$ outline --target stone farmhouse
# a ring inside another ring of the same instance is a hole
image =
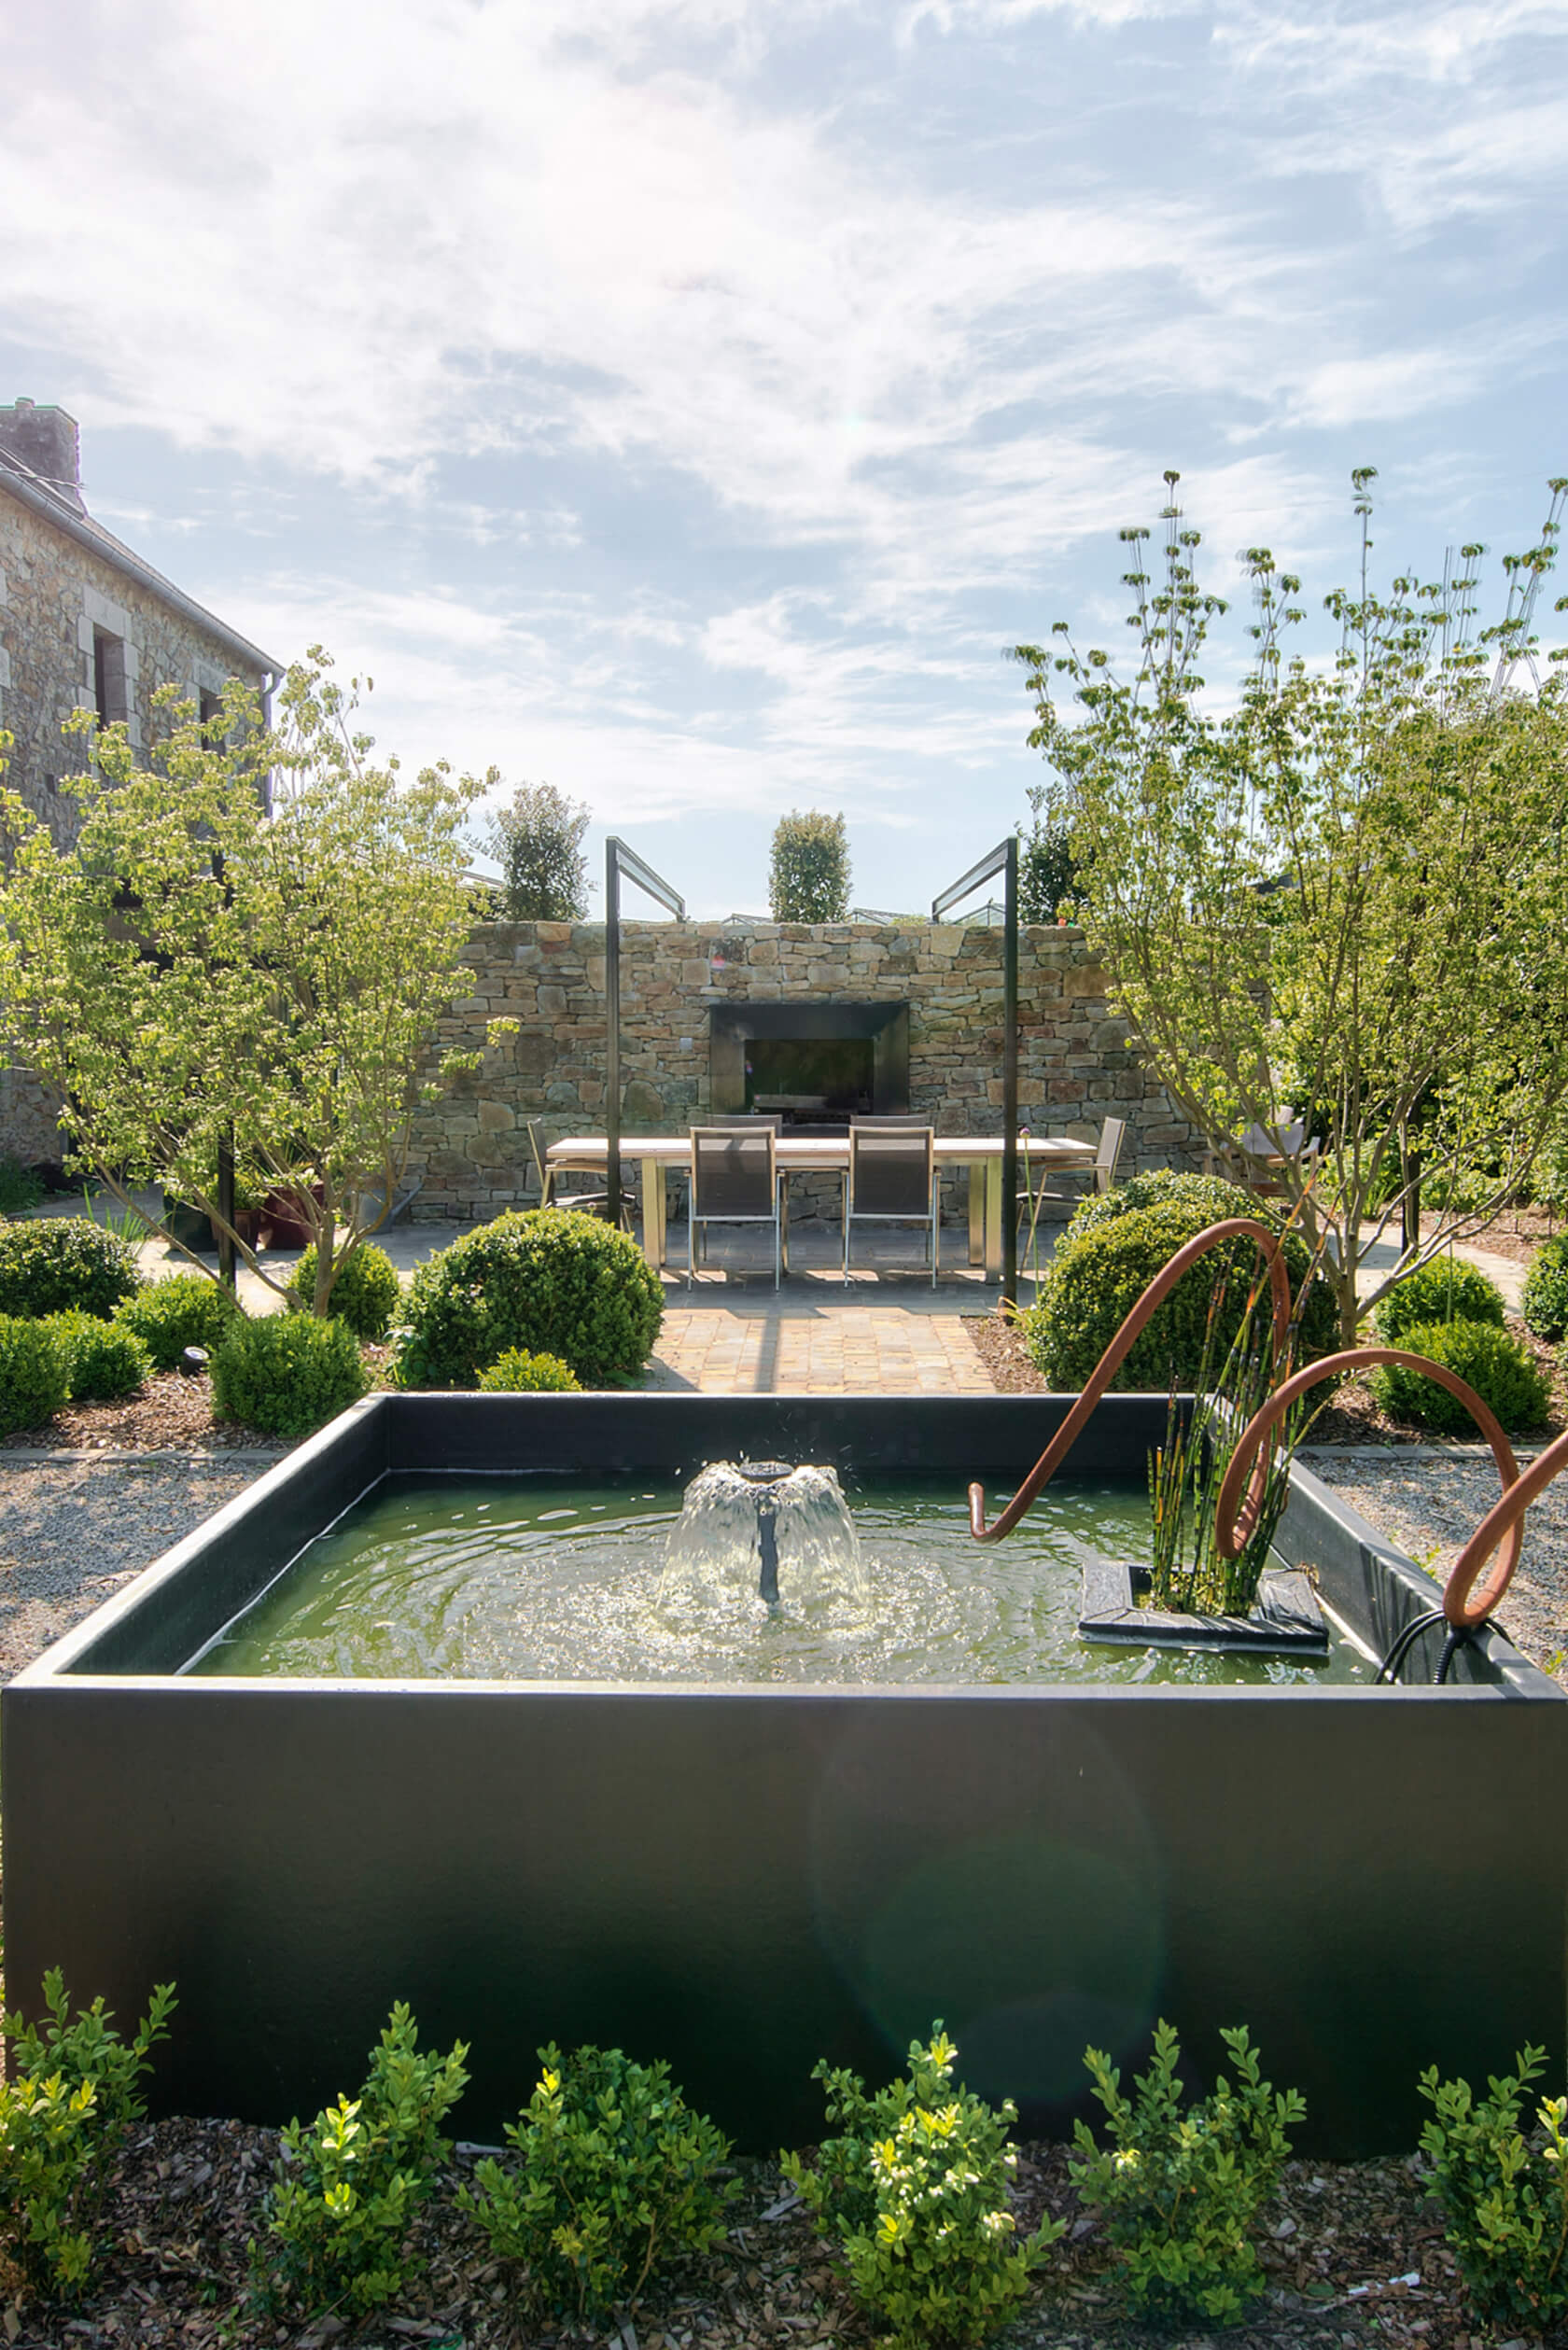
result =
[[[150,736],[152,694],[161,684],[176,683],[210,717],[229,678],[238,678],[266,697],[282,665],[189,597],[89,515],[81,492],[77,425],[63,410],[21,399],[0,410],[0,725],[15,738],[7,779],[63,846],[75,832],[76,802],[60,789],[62,777],[83,762],[80,744],[62,737],[61,723],[77,708],[95,708],[102,722],[125,721],[133,748],[143,749]]]
[[[152,734],[152,694],[161,684],[175,683],[210,717],[229,678],[239,678],[267,698],[282,665],[186,594],[88,514],[81,489],[77,425],[63,410],[21,399],[0,410],[0,726],[14,737],[6,779],[63,847],[77,831],[77,804],[61,780],[84,762],[80,741],[62,736],[62,722],[78,708],[95,709],[104,723],[124,720],[133,750],[144,751]],[[34,1164],[58,1160],[60,1148],[54,1107],[24,1070],[0,1070],[0,1149]]]

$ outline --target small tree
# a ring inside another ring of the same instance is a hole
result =
[[[592,815],[586,804],[572,800],[549,783],[518,785],[510,804],[491,812],[487,845],[502,868],[502,898],[505,918],[511,920],[581,920],[587,914],[587,866],[581,847]]]
[[[1475,635],[1472,570],[1428,584],[1402,576],[1383,596],[1369,582],[1370,471],[1354,476],[1362,539],[1360,584],[1324,599],[1341,640],[1326,666],[1282,655],[1301,584],[1258,548],[1245,557],[1255,602],[1252,665],[1233,711],[1217,715],[1205,702],[1198,664],[1207,631],[1226,607],[1197,584],[1197,536],[1168,504],[1164,579],[1153,590],[1140,553],[1147,530],[1126,530],[1141,657],[1135,677],[1118,678],[1104,650],[1079,651],[1063,622],[1054,648],[1019,647],[1038,711],[1031,737],[1056,772],[1048,810],[1070,823],[1090,941],[1105,955],[1113,992],[1153,1073],[1224,1156],[1246,1126],[1303,1112],[1323,1148],[1320,1167],[1290,1161],[1282,1172],[1298,1221],[1336,1286],[1344,1342],[1397,1276],[1487,1222],[1525,1179],[1568,1089],[1568,674],[1538,670],[1532,624],[1536,590],[1551,565],[1567,482],[1558,482],[1539,544],[1504,566],[1510,588],[1502,618]],[[1371,1242],[1415,1218],[1422,1179],[1438,1212],[1386,1280],[1357,1296],[1358,1270]],[[1062,678],[1078,708],[1070,724],[1052,697]]]
[[[1023,839],[1019,860],[1019,915],[1024,923],[1045,924],[1057,921],[1058,915],[1076,919],[1078,909],[1077,866],[1071,849],[1071,825],[1050,810],[1048,787],[1035,786],[1028,790],[1034,819],[1029,833]]]
[[[120,725],[98,732],[89,714],[68,721],[92,740],[93,770],[72,782],[84,808],[77,844],[62,851],[13,792],[0,793],[8,869],[0,882],[9,1034],[15,1053],[61,1096],[76,1167],[93,1171],[123,1204],[131,1186],[155,1179],[219,1222],[219,1151],[230,1149],[243,1180],[287,1193],[316,1250],[314,1311],[325,1314],[339,1272],[382,1220],[405,1173],[413,1110],[481,1056],[448,1053],[428,1080],[419,1070],[438,1018],[467,983],[456,957],[467,934],[464,821],[480,784],[435,767],[410,785],[369,761],[370,738],[352,730],[355,698],[329,680],[328,658],[315,648],[282,687],[278,731],[264,732],[254,697],[235,683],[226,692],[222,729],[204,729],[171,687],[154,698],[170,729],[138,766]],[[244,1260],[280,1294],[287,1289],[229,1224]]]
[[[849,898],[850,870],[845,819],[842,813],[831,817],[820,811],[792,812],[779,820],[773,838],[770,872],[770,903],[773,919],[782,922],[830,922],[847,919]]]

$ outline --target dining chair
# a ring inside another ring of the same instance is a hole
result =
[[[1041,1168],[1041,1182],[1037,1188],[1029,1179],[1028,1144],[1024,1145],[1026,1196],[1031,1236],[1043,1204],[1053,1203],[1078,1206],[1088,1192],[1053,1189],[1052,1179],[1076,1179],[1085,1182],[1092,1177],[1095,1189],[1103,1194],[1112,1188],[1127,1130],[1127,1121],[1110,1116],[1103,1121],[1095,1160],[1076,1167],[1052,1168],[1047,1161]]]
[[[1322,1146],[1316,1138],[1309,1138],[1304,1118],[1267,1126],[1254,1122],[1235,1140],[1227,1155],[1212,1150],[1205,1155],[1203,1171],[1237,1182],[1256,1197],[1288,1196],[1290,1187],[1282,1178],[1286,1163],[1295,1165],[1305,1180],[1314,1173]]]
[[[770,1122],[761,1120],[741,1126],[703,1126],[691,1128],[690,1210],[688,1224],[688,1287],[693,1283],[700,1226],[705,1248],[708,1224],[771,1224],[774,1237],[775,1287],[780,1284],[783,1246],[776,1132]]]
[[[545,1149],[541,1144],[539,1128],[533,1121],[525,1121],[540,1189],[540,1205],[602,1216],[610,1197],[608,1187],[559,1196],[554,1190],[555,1171],[550,1168]],[[632,1230],[633,1196],[623,1184],[619,1223],[622,1229]]]
[[[932,1288],[938,1280],[940,1196],[933,1153],[933,1130],[930,1124],[891,1117],[852,1117],[849,1131],[849,1158],[845,1185],[843,1275],[846,1285],[849,1282],[852,1229],[856,1223],[921,1223],[927,1229]]]

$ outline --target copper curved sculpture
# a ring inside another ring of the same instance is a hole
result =
[[[1475,1629],[1493,1611],[1511,1579],[1522,1546],[1522,1515],[1531,1494],[1501,1519],[1485,1548],[1476,1551],[1481,1536],[1510,1503],[1522,1483],[1517,1461],[1503,1428],[1486,1404],[1455,1372],[1424,1357],[1393,1348],[1367,1346],[1345,1350],[1312,1363],[1283,1384],[1253,1418],[1240,1436],[1222,1483],[1216,1505],[1216,1543],[1223,1556],[1238,1557],[1249,1532],[1245,1508],[1238,1508],[1242,1486],[1253,1457],[1295,1403],[1316,1384],[1379,1364],[1414,1369],[1435,1381],[1463,1404],[1491,1445],[1503,1488],[1503,1497],[1460,1556],[1445,1588],[1443,1613],[1453,1629]],[[1506,1538],[1495,1569],[1472,1599],[1472,1590],[1484,1560]]]
[[[1280,1238],[1260,1223],[1249,1218],[1231,1218],[1207,1227],[1171,1258],[1124,1319],[1064,1422],[997,1521],[987,1526],[984,1486],[976,1480],[969,1486],[971,1533],[977,1541],[998,1541],[1010,1534],[1064,1460],[1128,1351],[1154,1314],[1190,1266],[1218,1244],[1242,1236],[1253,1239],[1266,1261],[1272,1294],[1274,1362],[1278,1364],[1288,1340],[1292,1306],[1289,1280]],[[1263,1455],[1244,1515],[1250,1524],[1260,1504],[1267,1469],[1267,1455]]]
[[[1522,1549],[1524,1512],[1568,1462],[1568,1433],[1553,1442],[1522,1475],[1505,1434],[1488,1406],[1463,1379],[1446,1366],[1398,1349],[1368,1346],[1346,1350],[1310,1364],[1281,1384],[1244,1430],[1225,1473],[1216,1504],[1216,1545],[1226,1559],[1239,1556],[1255,1526],[1279,1425],[1292,1406],[1315,1386],[1346,1374],[1380,1364],[1411,1368],[1436,1381],[1464,1406],[1491,1446],[1503,1488],[1500,1498],[1460,1552],[1445,1587],[1442,1614],[1454,1630],[1474,1630],[1492,1614],[1510,1583]],[[999,1541],[1012,1532],[1062,1462],[1137,1338],[1185,1272],[1214,1246],[1242,1236],[1252,1238],[1266,1261],[1272,1294],[1273,1362],[1278,1366],[1287,1345],[1292,1310],[1289,1280],[1280,1238],[1251,1218],[1233,1218],[1206,1228],[1171,1258],[1124,1319],[1060,1428],[996,1522],[986,1524],[984,1486],[976,1480],[969,1486],[971,1533],[978,1541]],[[1483,1580],[1481,1571],[1495,1551],[1497,1563]]]

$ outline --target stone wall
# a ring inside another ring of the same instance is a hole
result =
[[[153,737],[152,694],[159,686],[174,682],[191,699],[219,692],[231,674],[259,689],[262,673],[236,667],[234,650],[165,605],[151,592],[8,494],[0,475],[0,724],[16,737],[7,781],[48,825],[58,843],[67,845],[77,830],[77,804],[61,781],[84,764],[80,742],[62,738],[61,724],[76,709],[95,707],[94,630],[105,631],[121,646],[125,716],[130,742],[141,752]]]
[[[629,1132],[684,1131],[708,1105],[708,1008],[729,1000],[906,1000],[910,1007],[910,1103],[942,1132],[1001,1132],[1002,933],[992,927],[760,924],[734,931],[715,923],[622,925],[623,1127]],[[520,1032],[487,1048],[482,1068],[417,1114],[411,1173],[423,1180],[413,1212],[418,1219],[483,1219],[537,1196],[526,1122],[539,1125],[542,1143],[565,1134],[604,1131],[605,1060],[604,926],[541,923],[483,926],[464,951],[473,988],[440,1027],[440,1048],[474,1049],[491,1017],[517,1019]],[[1132,1052],[1107,1002],[1105,975],[1077,929],[1027,929],[1020,949],[1020,1118],[1036,1131],[1095,1138],[1107,1113],[1129,1122],[1122,1168],[1192,1164],[1193,1132]],[[961,1212],[957,1182],[944,1213]],[[805,1187],[793,1212],[811,1212]]]

